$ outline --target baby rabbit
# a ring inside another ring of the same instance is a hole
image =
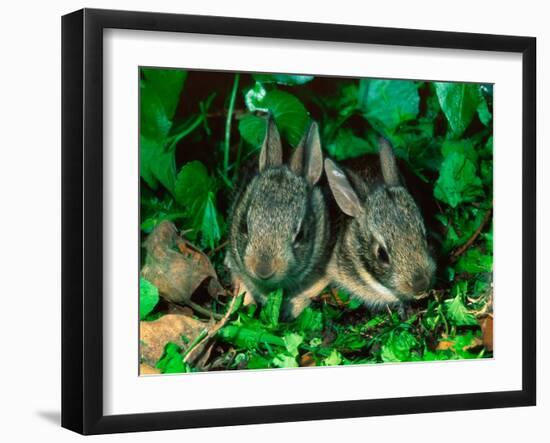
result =
[[[325,272],[328,256],[329,225],[324,196],[317,184],[323,172],[323,160],[317,124],[313,123],[292,155],[289,165],[283,164],[281,139],[273,120],[269,117],[265,137],[259,157],[258,171],[237,195],[231,212],[229,224],[229,244],[225,263],[231,271],[233,282],[239,293],[245,292],[245,303],[265,303],[267,294],[279,288],[283,289],[284,298],[283,315],[287,318],[295,318],[310,302],[310,297],[316,294],[328,284]]]
[[[370,308],[381,308],[387,306],[394,306],[401,310],[404,303],[426,293],[431,286],[435,271],[435,264],[429,252],[423,218],[413,198],[403,184],[392,148],[387,140],[381,139],[379,156],[368,156],[368,166],[358,169],[340,168],[330,159],[325,159],[325,169],[330,189],[338,206],[347,217],[338,223],[336,244],[326,271],[333,283],[346,290]]]

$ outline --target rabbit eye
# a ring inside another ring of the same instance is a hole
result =
[[[296,235],[294,241],[294,245],[299,244],[303,241],[304,237],[304,231],[303,227],[300,227],[300,228]]]
[[[378,244],[377,251],[377,257],[379,261],[385,265],[389,265],[389,256],[386,250],[383,246],[379,245]]]
[[[240,224],[239,229],[241,234],[246,236],[247,234],[248,236],[248,224],[246,219],[244,219]]]

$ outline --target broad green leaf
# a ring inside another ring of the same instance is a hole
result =
[[[164,351],[162,356],[157,363],[156,367],[161,370],[162,373],[176,373],[189,372],[189,368],[183,361],[181,353],[179,346],[172,342],[168,342],[165,346]]]
[[[168,152],[164,151],[162,143],[157,142],[140,135],[140,172],[141,176],[152,189],[156,190],[159,182],[174,195],[176,176],[176,172],[175,157],[173,152]]]
[[[464,154],[456,152],[451,152],[445,159],[440,168],[440,175],[435,185],[434,194],[436,198],[448,204],[453,208],[457,207],[460,203],[474,201],[483,196],[483,191],[481,179],[476,174],[476,167]]]
[[[411,352],[418,343],[415,337],[407,330],[393,330],[391,333],[387,341],[382,346],[381,358],[385,362],[409,361],[411,358]]]
[[[265,136],[267,123],[265,118],[257,116],[252,114],[248,114],[241,118],[239,122],[238,128],[242,138],[251,145],[255,148],[259,148],[261,145]]]
[[[209,176],[205,166],[200,161],[193,161],[184,165],[178,175],[175,187],[175,195],[177,202],[184,207],[186,215],[191,221],[190,226],[193,231],[190,235],[195,236],[199,231],[202,235],[202,243],[206,246],[213,248],[221,238],[222,233],[221,224],[223,221],[216,208],[216,188],[214,180]]]
[[[298,85],[302,85],[311,81],[315,77],[307,75],[300,75],[278,74],[253,74],[252,76],[255,81],[262,83],[275,83],[289,86]]]
[[[455,267],[456,272],[465,272],[474,274],[484,272],[491,272],[492,270],[493,259],[492,255],[485,254],[481,252],[479,248],[474,248],[466,251],[460,258]]]
[[[157,189],[159,182],[173,194],[176,172],[174,152],[166,150],[167,138],[172,126],[172,122],[181,93],[187,72],[182,70],[174,70],[142,68],[141,71],[144,78],[140,83],[140,174],[149,186],[153,189]]]
[[[373,126],[382,130],[385,135],[393,132],[402,123],[415,119],[418,116],[420,100],[418,92],[418,83],[406,80],[370,80],[362,79],[360,90],[359,105],[365,116]]]
[[[245,94],[245,102],[248,108],[252,112],[259,111],[271,113],[280,132],[289,142],[293,146],[297,145],[306,131],[309,120],[309,115],[303,104],[293,95],[285,91],[275,90],[266,91],[258,82],[256,85]],[[250,139],[255,139],[255,136],[250,135]]]
[[[281,289],[278,289],[267,296],[267,302],[263,308],[260,314],[260,320],[266,324],[270,327],[276,327],[279,323],[279,319],[282,301],[283,301],[283,293]]]
[[[343,128],[338,131],[336,136],[333,141],[329,143],[326,147],[327,152],[336,160],[342,160],[361,156],[370,153],[377,153],[378,149],[376,145],[372,145],[368,140],[355,136],[350,128]]]
[[[175,197],[177,202],[190,211],[196,211],[208,197],[208,193],[214,189],[214,183],[209,175],[205,166],[199,161],[191,161],[183,166],[178,174],[175,189]]]
[[[140,295],[139,304],[140,318],[141,320],[145,319],[150,312],[154,309],[157,304],[159,300],[159,292],[156,286],[144,278],[140,276]]]
[[[462,154],[475,165],[478,161],[479,156],[471,140],[464,139],[460,140],[445,140],[441,147],[441,151],[444,159],[453,153],[458,153]]]
[[[460,137],[470,124],[479,104],[481,96],[480,94],[479,85],[475,84],[459,83],[439,82],[435,82],[435,87],[440,105],[448,121],[454,137]]]

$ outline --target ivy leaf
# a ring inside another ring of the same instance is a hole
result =
[[[467,139],[463,139],[461,140],[445,140],[442,145],[441,150],[444,158],[448,157],[452,153],[460,153],[462,154],[475,165],[477,164],[479,156],[473,145],[472,141]]]
[[[411,359],[411,351],[418,344],[416,339],[408,330],[393,330],[391,333],[387,341],[382,346],[381,358],[385,362],[392,362],[407,361]]]
[[[477,109],[481,97],[480,93],[479,86],[475,84],[439,82],[435,82],[436,93],[441,107],[448,121],[454,137],[458,137],[462,135],[469,125]]]
[[[262,83],[275,83],[289,86],[298,85],[302,85],[309,82],[315,78],[313,76],[305,75],[274,74],[253,74],[252,76],[255,81]]]
[[[154,309],[157,304],[159,300],[159,292],[156,286],[144,278],[140,276],[140,295],[139,302],[140,320],[144,320],[147,316]]]
[[[334,140],[325,147],[327,151],[335,160],[342,160],[361,156],[368,153],[377,153],[378,151],[377,147],[373,145],[367,140],[361,138],[354,135],[352,130],[348,128],[343,128],[338,131]]]
[[[296,146],[303,136],[307,127],[309,120],[309,115],[306,109],[299,99],[293,95],[285,91],[275,90],[266,91],[260,83],[256,83],[256,85],[247,92],[245,96],[245,102],[248,109],[252,112],[258,111],[271,113],[280,132],[289,142],[292,146]],[[248,134],[249,139],[255,140],[259,135]],[[265,126],[261,134],[262,140],[265,133]]]
[[[418,84],[412,81],[404,80],[370,80],[362,79],[360,84],[359,99],[359,106],[365,116],[374,127],[382,129],[382,132],[386,135],[393,132],[402,123],[415,119],[418,116],[420,100],[418,92]]]
[[[281,306],[283,299],[283,293],[281,289],[278,289],[267,296],[267,302],[263,308],[260,314],[260,320],[264,323],[273,328],[278,326]]]
[[[476,174],[476,166],[464,154],[457,152],[452,152],[446,157],[441,166],[440,171],[440,175],[435,185],[434,194],[436,198],[448,204],[453,208],[457,207],[460,203],[474,201],[478,198],[484,196],[481,179]]]

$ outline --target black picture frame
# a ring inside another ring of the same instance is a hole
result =
[[[84,9],[62,17],[62,426],[83,434],[93,434],[279,422],[523,406],[536,405],[536,38],[387,28],[156,13]],[[102,297],[103,235],[103,150],[102,146],[103,128],[103,31],[107,28],[310,40],[506,52],[522,54],[523,74],[522,133],[523,171],[522,344],[522,390],[512,391],[280,405],[106,416],[103,411],[103,301]]]

